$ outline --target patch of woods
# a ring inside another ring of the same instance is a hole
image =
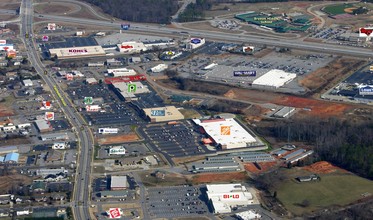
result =
[[[314,216],[306,218],[307,219],[328,220],[333,219],[337,220],[342,219],[370,219],[373,214],[373,200],[371,199],[367,201],[366,202],[354,205],[345,209],[341,209],[340,207],[336,207],[335,209],[331,209],[329,212],[321,211],[320,212],[315,214]]]
[[[319,159],[328,161],[340,167],[355,173],[366,178],[373,179],[373,123],[369,121],[359,123],[348,121],[343,121],[333,118],[323,121],[314,118],[310,119],[295,120],[287,122],[275,121],[268,127],[257,128],[257,131],[261,134],[267,136],[271,136],[284,141],[288,140],[298,142],[303,142],[315,146],[314,149]]]
[[[178,8],[178,1],[172,0],[84,0],[87,2],[95,5],[102,9],[106,13],[118,18],[129,21],[149,23],[153,23],[168,24],[171,20],[171,16],[177,12]]]
[[[210,0],[196,0],[196,3],[189,3],[183,12],[179,14],[178,19],[179,22],[188,22],[202,20],[204,19],[204,11],[212,9],[211,8],[213,3],[217,2],[216,1]]]

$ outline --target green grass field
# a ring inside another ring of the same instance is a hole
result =
[[[343,10],[345,9],[348,8],[351,8],[355,6],[352,4],[339,4],[337,5],[333,5],[327,6],[322,10],[325,12],[333,16],[334,15],[343,14],[347,13]]]
[[[330,174],[326,175],[321,175],[321,181],[298,183],[293,180],[286,180],[277,190],[277,197],[289,211],[297,215],[310,212],[316,210],[326,207],[336,205],[345,205],[353,202],[363,197],[363,193],[373,193],[373,181],[368,180],[351,174]],[[305,200],[309,200],[309,207],[302,207],[300,204]]]

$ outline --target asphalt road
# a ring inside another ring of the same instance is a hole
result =
[[[184,36],[192,36],[203,37],[210,40],[215,40],[233,42],[240,42],[256,44],[264,44],[270,46],[277,46],[303,50],[306,51],[312,51],[321,52],[329,54],[335,54],[360,57],[371,58],[373,55],[373,51],[369,49],[340,45],[310,42],[297,41],[295,40],[279,39],[274,36],[274,37],[234,35],[226,33],[202,30],[187,30]],[[41,15],[44,19],[56,22],[64,22],[110,27],[116,27],[120,28],[120,22],[113,22],[98,20],[51,15]],[[157,34],[168,34],[174,36],[176,34],[180,34],[180,31],[186,31],[183,29],[162,27],[158,25],[140,24],[131,23],[131,28],[126,32],[139,32]],[[36,18],[41,14],[35,14]]]
[[[22,0],[20,13],[21,21],[21,27],[20,36],[26,46],[29,60],[37,72],[46,83],[56,101],[76,132],[80,145],[79,157],[77,165],[74,191],[72,199],[74,218],[80,220],[90,219],[88,208],[89,206],[90,184],[91,163],[93,151],[93,137],[83,119],[72,106],[71,102],[55,80],[49,75],[44,74],[47,70],[42,63],[40,59],[37,47],[33,38],[33,33],[32,29],[33,21],[33,10],[32,1],[28,0]],[[66,107],[61,99],[61,97],[66,102]],[[30,36],[26,39],[26,32]],[[58,93],[54,88],[56,86]]]

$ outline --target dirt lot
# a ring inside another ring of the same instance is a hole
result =
[[[122,143],[131,142],[139,140],[139,137],[134,133],[129,133],[131,134],[119,135],[111,136],[103,138],[98,139],[98,143],[101,145],[118,144]]]
[[[321,88],[325,88],[324,90],[330,89],[329,85],[333,85],[343,77],[353,72],[351,71],[356,69],[364,64],[364,62],[360,60],[351,59],[347,58],[340,58],[330,63],[326,66],[318,69],[301,80],[300,79],[299,84],[313,92],[319,90]]]
[[[310,172],[320,174],[325,174],[332,173],[337,171],[341,171],[348,172],[348,171],[342,169],[336,166],[335,166],[328,162],[324,161],[320,161],[308,166],[302,168]]]
[[[336,103],[319,100],[304,98],[292,96],[284,96],[274,101],[275,105],[276,104],[287,106],[290,106],[298,108],[302,108],[299,113],[303,115],[314,116],[321,117],[319,118],[324,118],[334,116],[341,116],[343,115],[353,108],[353,106],[348,104]],[[308,109],[309,110],[304,110],[304,108]]]
[[[14,172],[12,171],[10,175],[0,176],[0,193],[2,194],[6,194],[10,190],[12,186],[17,186],[22,183],[22,184],[26,185],[30,185],[32,183],[32,179],[29,177],[23,175],[17,174],[16,174],[15,170]],[[1,169],[3,169],[2,167]]]
[[[260,162],[258,163],[261,168],[260,170],[256,167],[254,163],[246,163],[244,166],[246,171],[248,171],[255,174],[262,173],[267,171],[276,166],[277,162],[275,161],[271,162]]]
[[[231,182],[244,181],[248,179],[248,177],[246,173],[244,172],[227,172],[229,173],[225,173],[205,174],[201,174],[195,175],[192,179],[193,184],[213,183],[227,183]]]
[[[10,116],[14,115],[14,112],[5,106],[0,103],[0,117],[3,117]]]

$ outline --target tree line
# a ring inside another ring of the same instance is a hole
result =
[[[267,128],[259,128],[258,132],[261,133],[272,136],[279,139],[286,140],[289,138],[290,142],[295,141],[308,143],[315,146],[314,149],[319,159],[328,161],[364,177],[373,179],[373,124],[370,120],[362,123],[356,123],[349,121],[342,121],[335,118],[331,118],[326,121],[316,120],[318,119],[306,120],[302,120],[290,121],[285,123],[280,121],[275,121],[271,127]]]
[[[187,22],[196,21],[204,19],[204,11],[206,10],[210,10],[214,1],[212,0],[197,0],[196,3],[189,3],[183,12],[179,14],[178,19],[179,22]]]
[[[171,16],[177,12],[178,8],[178,1],[172,0],[114,0],[83,0],[101,8],[104,12],[113,16],[124,20],[138,22],[153,23],[168,24],[171,20]]]

